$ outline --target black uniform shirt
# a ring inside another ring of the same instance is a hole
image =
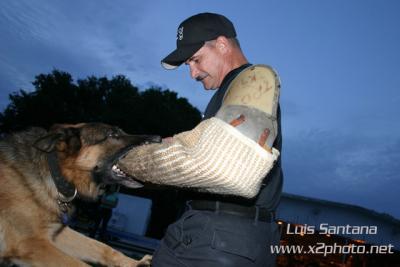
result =
[[[253,199],[248,199],[232,196],[226,196],[202,194],[197,195],[194,199],[210,199],[228,202],[250,206],[255,205],[266,208],[268,210],[275,211],[279,203],[282,191],[283,179],[283,175],[281,167],[281,159],[280,156],[274,166],[264,179],[262,188],[257,196]],[[223,98],[230,84],[237,75],[247,67],[251,66],[251,64],[245,64],[228,73],[222,82],[220,87],[214,94],[206,108],[203,119],[207,119],[214,116],[221,107]],[[278,124],[278,133],[273,145],[273,147],[281,152],[282,144],[280,114],[280,108],[278,104],[277,120]]]

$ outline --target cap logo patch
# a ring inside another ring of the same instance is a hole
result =
[[[179,28],[178,27],[177,38],[178,39],[181,41],[183,38],[183,33],[184,27],[183,26]]]

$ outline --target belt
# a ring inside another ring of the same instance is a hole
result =
[[[252,219],[256,219],[260,221],[267,222],[275,222],[275,212],[269,211],[265,208],[254,206],[246,206],[230,203],[218,201],[200,200],[193,200],[188,202],[188,204],[192,209],[199,210],[204,210],[213,211],[217,213],[227,214],[247,218]]]

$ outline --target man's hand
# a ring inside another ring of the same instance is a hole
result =
[[[258,144],[266,150],[271,153],[272,153],[272,149],[266,144],[266,142],[270,133],[270,130],[266,128],[261,134],[258,140]],[[239,125],[245,121],[245,116],[241,114],[239,117],[231,121],[230,124],[231,125],[234,127],[238,126]]]

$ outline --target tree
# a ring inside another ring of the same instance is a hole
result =
[[[33,83],[35,89],[32,93],[22,90],[10,94],[10,103],[0,115],[0,133],[6,133],[23,129],[30,126],[36,126],[48,128],[55,123],[102,122],[117,125],[129,133],[152,134],[167,136],[193,128],[201,119],[200,112],[184,98],[179,98],[175,92],[154,87],[141,92],[123,75],[114,76],[111,80],[105,77],[98,78],[93,76],[80,80],[75,84],[70,74],[55,69],[49,74],[39,74]]]

